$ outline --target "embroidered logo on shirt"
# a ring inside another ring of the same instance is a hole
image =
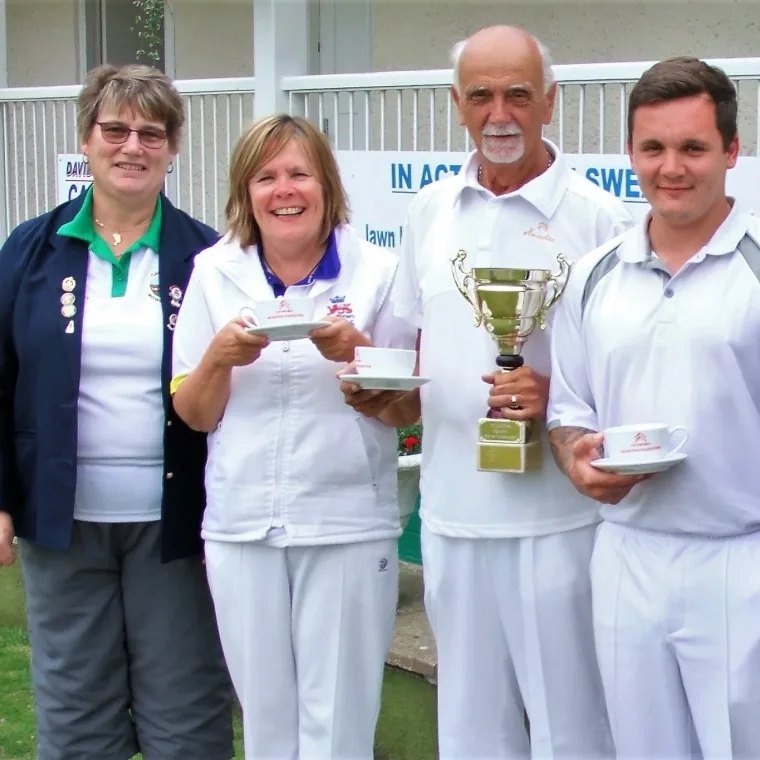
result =
[[[160,301],[159,278],[159,272],[155,272],[150,275],[148,294],[149,297],[156,301]]]
[[[344,319],[353,324],[355,319],[355,316],[351,304],[345,302],[345,296],[335,296],[330,298],[330,302],[327,312],[328,316],[335,316]]]
[[[541,222],[536,227],[532,227],[523,232],[523,236],[530,236],[542,240],[550,242],[556,242],[554,238],[549,233],[549,226],[547,222]]]
[[[387,570],[388,564],[388,560],[385,558],[381,558],[378,562],[378,572],[386,572]]]

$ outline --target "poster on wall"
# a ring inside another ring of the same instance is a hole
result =
[[[458,173],[468,154],[444,152],[380,152],[338,151],[337,156],[343,181],[351,204],[352,224],[359,234],[371,242],[383,247],[396,248],[400,245],[403,233],[402,229],[407,207],[412,197],[421,189],[431,183]],[[603,189],[613,194],[624,202],[634,219],[643,219],[649,208],[627,156],[614,154],[565,154],[564,158],[572,168]],[[727,179],[728,194],[739,199],[749,208],[760,212],[760,187],[756,179],[760,174],[760,157],[740,157],[736,167],[728,172]]]
[[[75,154],[58,154],[57,159],[56,186],[56,194],[57,204],[63,203],[76,197],[85,192],[92,182],[89,163],[80,152]]]

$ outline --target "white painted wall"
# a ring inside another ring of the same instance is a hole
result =
[[[677,55],[693,55],[704,58],[757,56],[760,52],[760,1],[749,0],[592,0],[372,0],[372,66],[374,71],[444,68],[448,66],[447,52],[454,43],[482,27],[502,22],[525,27],[549,46],[557,63],[569,63],[656,60]]]
[[[5,44],[0,44],[0,87],[8,87],[7,57],[7,48]],[[6,39],[6,0],[0,0],[0,43]]]
[[[249,76],[253,75],[253,0],[170,0],[169,6],[174,18],[174,42],[175,60],[174,77],[178,79]]]
[[[446,68],[449,46],[481,27],[496,23],[511,23],[526,27],[549,45],[557,63],[658,59],[678,54],[692,54],[701,57],[757,56],[760,51],[760,0],[309,0],[322,11],[317,17],[322,39],[321,72],[344,71]],[[253,0],[167,0],[173,17],[175,78],[249,76],[253,71]],[[10,86],[76,83],[78,54],[76,0],[6,0],[8,80]],[[276,0],[285,5],[293,0]]]
[[[76,3],[72,0],[6,0],[6,37],[9,86],[38,86],[76,83],[78,54],[77,39]]]

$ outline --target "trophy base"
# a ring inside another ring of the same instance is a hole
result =
[[[502,419],[482,418],[479,422],[479,437],[477,457],[477,469],[481,471],[521,473],[540,469],[542,465],[542,449],[538,427],[532,421],[518,421]]]

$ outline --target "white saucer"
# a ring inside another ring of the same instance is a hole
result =
[[[319,328],[328,326],[331,322],[323,321],[308,321],[310,322],[291,323],[279,325],[267,326],[258,326],[246,328],[246,330],[249,334],[266,336],[272,341],[294,340],[308,337],[310,331]]]
[[[591,465],[601,470],[612,472],[619,474],[648,474],[661,472],[666,470],[678,463],[686,459],[688,455],[679,452],[660,459],[643,462],[638,462],[634,463],[606,458],[601,458],[590,462]]]
[[[399,390],[406,391],[415,389],[428,382],[431,378],[415,376],[401,376],[397,377],[381,376],[375,376],[351,374],[345,374],[338,377],[339,380],[355,384],[366,390]]]

